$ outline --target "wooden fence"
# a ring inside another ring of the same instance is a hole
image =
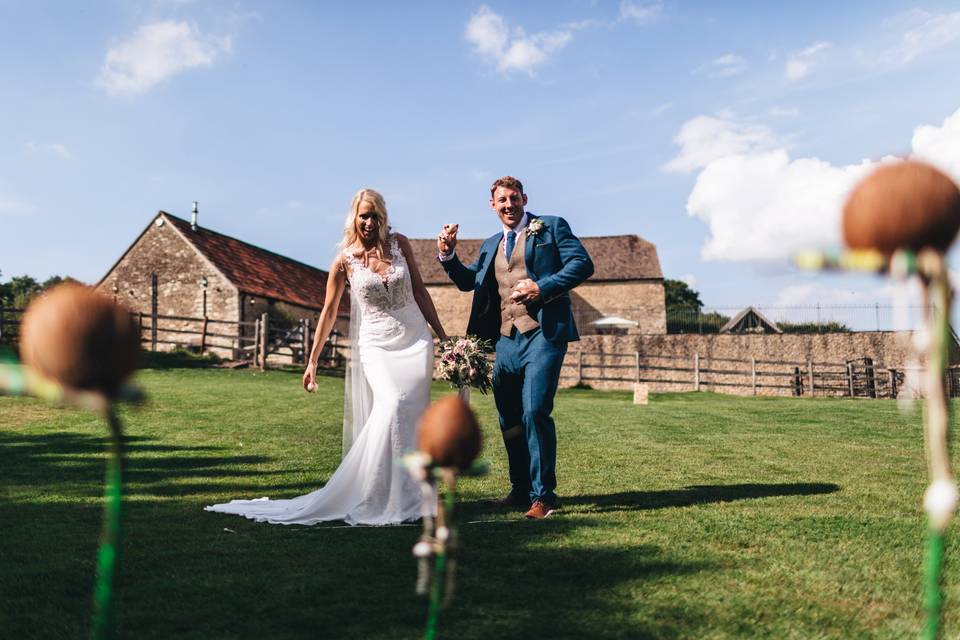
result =
[[[207,317],[193,317],[134,312],[132,316],[136,322],[143,348],[152,351],[180,348],[199,353],[211,353],[233,361],[251,363],[263,369],[274,363],[304,364],[309,354],[315,326],[312,320],[286,321],[271,318],[265,313],[253,321],[238,321],[215,319]],[[321,354],[321,363],[328,368],[343,368],[346,359],[347,341],[334,330]],[[20,321],[23,310],[0,307],[0,341],[12,344],[18,342]]]
[[[842,362],[797,361],[708,357],[695,353],[692,357],[664,355],[638,352],[622,353],[576,351],[568,353],[561,376],[562,381],[569,385],[581,384],[600,387],[628,387],[635,383],[647,383],[653,391],[690,391],[711,390],[749,395],[835,396],[878,398],[895,398],[903,387],[906,373],[903,368],[891,368],[876,364],[869,357]],[[960,396],[960,368],[951,368],[946,380],[952,397]]]

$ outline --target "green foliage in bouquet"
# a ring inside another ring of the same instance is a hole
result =
[[[491,342],[472,335],[461,337],[452,337],[440,342],[436,370],[437,378],[448,381],[455,388],[473,387],[485,394],[492,387],[492,363],[488,356],[492,349]]]

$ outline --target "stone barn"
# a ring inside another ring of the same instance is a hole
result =
[[[265,312],[275,327],[296,326],[300,320],[310,320],[314,328],[323,305],[328,272],[203,227],[160,210],[95,287],[149,320],[152,313],[164,316],[158,324],[161,335],[157,349],[168,349],[178,346],[196,346],[200,337],[198,319],[208,318],[210,338],[206,344],[215,353],[227,358],[250,357],[236,351],[252,342],[253,330],[252,323]],[[336,327],[344,333],[349,325],[349,297],[344,294]],[[149,342],[149,327],[142,336]]]
[[[581,335],[607,333],[611,318],[622,320],[623,332],[630,334],[666,334],[666,322],[663,277],[655,245],[637,235],[617,235],[580,238],[595,264],[595,274],[571,293],[573,308]],[[459,291],[449,279],[437,259],[436,239],[410,239],[426,286],[433,298],[445,328],[452,336],[465,333],[470,309],[471,293]],[[464,263],[469,264],[475,260],[483,239],[460,239],[457,246],[457,254]]]

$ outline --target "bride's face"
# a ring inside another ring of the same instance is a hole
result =
[[[379,230],[379,219],[374,204],[368,201],[362,201],[359,205],[356,219],[357,233],[364,242],[370,241],[376,238]]]

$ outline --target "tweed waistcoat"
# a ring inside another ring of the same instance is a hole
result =
[[[523,304],[510,301],[510,295],[515,285],[520,281],[528,277],[524,256],[524,248],[526,237],[526,229],[517,234],[516,244],[509,262],[505,259],[502,239],[497,248],[494,263],[495,273],[501,305],[501,320],[500,333],[505,336],[510,336],[512,326],[516,326],[520,332],[525,333],[539,327],[537,320],[529,314],[527,307]]]

